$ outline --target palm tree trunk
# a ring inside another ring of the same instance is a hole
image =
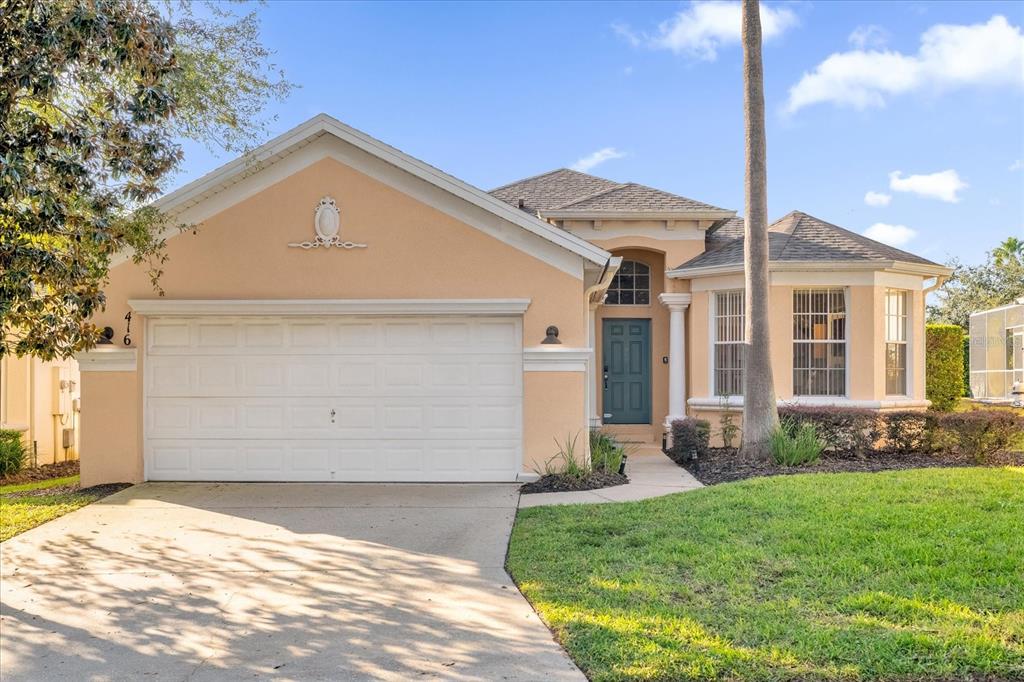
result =
[[[761,50],[762,34],[758,0],[742,0],[742,36],[744,55],[744,94],[746,167],[745,178],[745,238],[744,242],[746,315],[745,320],[744,393],[742,454],[747,458],[760,459],[769,456],[768,445],[769,436],[779,423],[771,363],[769,325],[769,304],[766,153],[763,72]]]

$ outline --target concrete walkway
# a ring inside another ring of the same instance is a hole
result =
[[[517,485],[218,484],[141,484],[0,544],[0,678],[5,682],[63,680],[411,680],[585,680],[503,570],[505,555],[518,497]]]
[[[692,490],[703,487],[693,476],[673,462],[656,446],[641,446],[628,457],[626,473],[631,482],[624,485],[588,491],[541,493],[522,495],[519,502],[521,508],[549,505],[601,503],[639,500]]]

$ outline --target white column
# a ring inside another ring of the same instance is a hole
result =
[[[588,363],[587,379],[588,383],[587,394],[587,408],[590,427],[597,427],[601,425],[601,419],[597,409],[597,387],[600,374],[597,370],[596,351],[596,309],[602,304],[598,303],[590,303],[588,314],[588,345],[592,350]]]
[[[659,295],[660,302],[670,310],[669,369],[669,409],[664,422],[666,428],[670,427],[672,421],[685,416],[685,396],[686,377],[685,354],[685,311],[691,302],[691,295],[687,293],[663,293]]]

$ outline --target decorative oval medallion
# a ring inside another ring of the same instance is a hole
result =
[[[334,200],[326,196],[320,201],[315,212],[314,227],[317,234],[322,240],[330,240],[337,236],[340,228],[340,216]]]

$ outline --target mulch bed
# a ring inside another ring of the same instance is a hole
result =
[[[740,458],[736,449],[722,448],[711,448],[706,456],[680,464],[704,485],[711,485],[761,476],[788,475],[812,473],[869,472],[939,467],[1000,466],[1024,466],[1024,452],[1008,452],[991,455],[985,463],[980,464],[972,458],[950,453],[917,454],[875,453],[863,458],[846,457],[824,454],[816,464],[788,467],[778,465],[773,462],[749,462]]]
[[[84,495],[96,495],[98,499],[112,494],[131,486],[129,482],[97,485],[87,488],[82,488],[76,484],[36,489],[32,490],[1,494],[0,499],[14,499],[30,497],[40,497],[76,493]]]
[[[536,481],[524,484],[520,489],[521,494],[581,491],[597,489],[625,484],[630,481],[624,474],[594,471],[581,478],[573,477],[557,474],[546,474]]]
[[[0,478],[0,485],[18,484],[79,475],[79,463],[76,459],[72,461],[61,462],[39,466],[34,468],[26,468],[16,474]]]

